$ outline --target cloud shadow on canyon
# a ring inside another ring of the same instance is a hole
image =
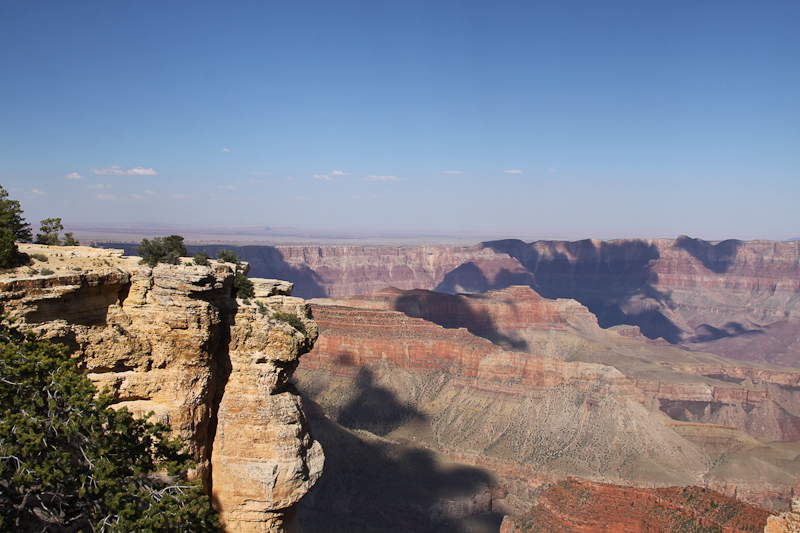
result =
[[[629,240],[617,242],[601,242],[588,240],[566,243],[553,241],[528,244],[519,240],[507,240],[487,242],[483,246],[515,258],[531,274],[532,282],[528,285],[544,297],[552,299],[567,298],[577,300],[597,316],[599,325],[604,328],[625,324],[638,326],[644,335],[652,339],[661,337],[674,344],[682,339],[682,331],[669,318],[665,312],[671,305],[670,297],[654,288],[653,264],[661,256],[656,246],[643,240]],[[569,247],[569,256],[563,247]]]
[[[708,269],[715,273],[720,274],[728,272],[734,263],[737,251],[743,242],[733,239],[722,241],[716,244],[697,239],[681,235],[675,240],[675,247],[684,250],[700,261]]]
[[[304,533],[468,533],[497,533],[503,517],[502,513],[492,512],[490,502],[472,513],[463,513],[476,499],[487,501],[494,487],[491,474],[480,468],[450,462],[442,456],[424,448],[393,442],[365,432],[369,427],[383,433],[421,414],[416,409],[398,400],[392,392],[375,383],[373,374],[366,368],[355,380],[356,393],[339,414],[329,413],[330,419],[323,414],[323,407],[304,396],[304,407],[312,434],[322,445],[326,456],[323,474],[312,491],[299,502],[299,519]]]

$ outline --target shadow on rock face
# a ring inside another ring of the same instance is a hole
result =
[[[414,408],[398,401],[392,392],[375,384],[368,369],[363,369],[353,384],[358,389],[334,420],[329,419],[318,404],[305,397],[304,406],[313,436],[321,442],[326,456],[324,472],[314,489],[299,504],[299,518],[304,533],[498,533],[503,515],[492,511],[492,495],[500,491],[490,471],[453,462],[444,456],[416,446],[396,443],[379,437],[375,433],[385,434],[419,414]]]

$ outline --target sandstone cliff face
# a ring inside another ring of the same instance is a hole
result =
[[[800,498],[796,498],[792,500],[792,506],[790,510],[777,516],[770,516],[763,533],[796,533],[800,532]]]
[[[150,412],[158,419],[171,425],[193,453],[198,465],[197,473],[204,481],[228,531],[291,531],[295,505],[320,476],[324,456],[319,445],[309,434],[298,393],[287,382],[300,356],[311,348],[318,332],[305,302],[288,296],[291,286],[278,281],[256,280],[258,305],[245,305],[231,296],[235,265],[214,263],[209,266],[161,265],[151,268],[138,264],[138,258],[126,258],[112,251],[20,245],[22,252],[43,254],[47,259],[0,276],[0,302],[3,312],[18,320],[19,326],[66,345],[85,367],[87,374],[100,388],[110,387],[117,405],[142,416]],[[275,312],[295,314],[303,325],[300,330],[275,318]],[[42,275],[36,271],[46,268],[50,273]]]

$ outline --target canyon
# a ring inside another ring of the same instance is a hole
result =
[[[289,382],[300,356],[311,348],[318,334],[307,303],[290,295],[291,284],[278,280],[253,279],[255,297],[245,302],[233,296],[233,283],[236,270],[246,272],[248,266],[214,262],[205,267],[190,264],[141,266],[137,257],[124,257],[122,251],[20,244],[20,251],[31,256],[30,264],[0,273],[0,307],[19,328],[65,345],[97,387],[112,392],[115,406],[168,424],[185,443],[197,463],[195,477],[202,479],[226,532],[297,532],[296,502],[311,489],[323,470],[324,455],[320,444],[310,434],[299,394]]]
[[[800,279],[800,242],[748,241],[730,240],[714,243],[683,236],[676,239],[640,239],[524,242],[517,240],[490,241],[471,246],[442,246],[432,245],[399,247],[377,246],[233,246],[213,244],[189,246],[191,253],[206,249],[212,256],[221,248],[233,249],[251,264],[253,276],[288,280],[295,284],[295,296],[310,298],[366,295],[391,286],[401,289],[424,289],[447,293],[481,293],[514,285],[527,285],[547,299],[570,298],[582,303],[596,316],[603,329],[622,324],[638,326],[644,336],[654,340],[660,338],[694,351],[713,353],[734,359],[800,368],[800,318],[798,314]],[[132,255],[137,245],[111,243]]]

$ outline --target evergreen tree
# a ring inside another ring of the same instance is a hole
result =
[[[22,217],[23,212],[20,207],[19,201],[8,199],[8,192],[0,185],[0,228],[10,230],[13,234],[16,241],[23,242],[30,242],[32,237],[30,226]]]
[[[35,244],[53,245],[57,246],[62,244],[59,238],[59,233],[64,229],[60,218],[50,218],[40,221],[40,233],[36,234]]]
[[[187,255],[187,251],[183,243],[184,237],[177,235],[173,235],[165,237],[156,237],[151,240],[144,238],[136,249],[137,253],[141,258],[140,263],[147,264],[152,267],[159,263],[172,264],[180,264],[180,258]]]
[[[187,482],[184,475],[191,466],[178,441],[168,437],[169,427],[134,418],[126,409],[115,410],[110,407],[111,395],[104,393],[99,395],[91,382],[76,370],[76,361],[68,356],[62,347],[21,334],[14,329],[0,324],[0,406],[4,414],[0,421],[0,531],[101,532],[214,532],[219,525],[199,482]]]

